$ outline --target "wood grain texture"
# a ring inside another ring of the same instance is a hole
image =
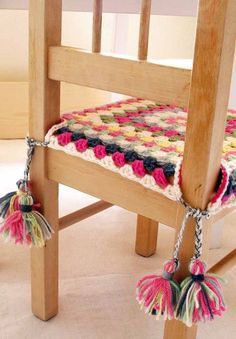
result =
[[[223,275],[229,270],[236,265],[236,249],[233,249],[232,251],[225,256],[219,261],[209,269],[209,272],[216,274]]]
[[[77,211],[71,213],[60,218],[59,219],[59,230],[65,229],[66,228],[85,219],[98,213],[104,210],[113,206],[113,205],[107,202],[103,201],[98,201]]]
[[[155,254],[156,250],[157,243],[158,229],[158,222],[153,220],[149,218],[143,217],[142,215],[138,215],[137,218],[136,239],[135,249],[136,253],[142,256],[147,257],[151,256],[151,255]]]
[[[32,136],[41,140],[50,125],[57,120],[59,112],[59,84],[55,81],[63,81],[114,92],[141,97],[165,103],[174,103],[180,106],[187,106],[189,97],[190,71],[176,68],[158,65],[144,61],[131,60],[88,52],[72,48],[60,46],[60,29],[61,1],[39,1],[31,0],[31,13],[37,18],[31,21],[31,94],[31,116],[30,131]],[[57,261],[58,256],[57,183],[64,184],[144,216],[139,218],[137,238],[142,237],[145,242],[138,240],[137,249],[144,252],[154,248],[154,235],[157,230],[151,220],[164,223],[178,230],[184,215],[184,209],[179,203],[169,200],[163,195],[145,188],[140,184],[127,179],[98,165],[52,149],[36,151],[33,167],[33,185],[37,196],[41,197],[45,214],[55,226],[56,233],[52,241],[40,252],[32,251],[32,289],[34,313],[42,319],[48,319],[57,313],[57,276],[58,272]],[[219,170],[230,81],[235,43],[236,23],[236,2],[232,0],[200,0],[193,72],[192,76],[189,112],[183,168],[183,189],[185,198],[192,206],[204,209],[213,190]],[[194,244],[195,222],[189,219],[180,252],[181,267],[175,276],[179,281],[186,276],[189,260],[193,253]],[[174,334],[176,339],[195,339],[197,327],[187,328],[183,323],[174,320],[166,323],[164,338],[169,339]],[[205,223],[204,230],[206,246],[212,220]],[[145,57],[147,50],[147,38],[142,48]],[[142,34],[147,37],[147,24]],[[146,242],[146,249],[141,248]],[[149,1],[142,2],[147,6]],[[145,7],[146,15],[149,7]],[[100,23],[94,23],[99,27]]]
[[[106,169],[101,166],[74,156],[69,155],[61,151],[51,149],[47,149],[47,158],[46,165],[49,179],[54,180],[61,183],[103,200],[154,220],[159,221],[172,227],[176,227],[181,221],[182,215],[178,215],[178,221],[176,212],[179,203],[171,200],[160,194],[144,187],[140,184],[125,178],[118,174]],[[184,208],[180,207],[182,212]]]
[[[29,30],[30,38],[29,79],[30,83],[29,94],[30,101],[29,103],[30,117],[29,128],[30,136],[38,140],[43,140],[46,132],[50,126],[58,120],[60,109],[60,83],[47,79],[47,51],[49,46],[55,44],[60,44],[61,34],[61,1],[55,0],[30,0],[30,13]],[[46,166],[45,149],[40,148],[35,151],[33,159],[31,173],[32,189],[33,193],[41,204],[42,211],[54,229],[54,233],[51,240],[47,243],[45,247],[40,249],[32,248],[31,253],[31,276],[32,308],[33,314],[43,320],[47,320],[56,315],[58,311],[58,184],[47,179],[46,170]]]
[[[139,34],[139,43],[138,56],[139,60],[147,60],[148,50],[149,31],[151,8],[152,0],[142,0],[141,7],[140,21]]]
[[[221,160],[224,131],[230,88],[235,46],[236,28],[236,2],[233,0],[221,0],[217,1],[213,0],[205,1],[200,1],[195,50],[194,62],[192,74],[192,81],[189,106],[189,112],[187,125],[183,169],[183,190],[185,198],[191,205],[201,208],[205,208],[214,189],[219,172]]]
[[[193,327],[188,327],[184,325],[184,324],[177,320],[173,319],[174,320],[168,320],[165,322],[165,326],[164,335],[163,339],[172,339],[170,338],[179,339],[192,339],[196,338],[197,332],[197,326],[195,325],[191,326]]]
[[[125,178],[118,174],[106,169],[101,166],[74,156],[69,155],[61,151],[51,149],[47,149],[47,155],[46,162],[48,178],[57,182],[79,190],[83,192],[131,211],[162,223],[174,228],[178,228],[183,218],[184,213],[184,209],[178,202],[170,200],[162,194],[153,191],[144,187],[140,184]],[[211,221],[217,221],[221,218],[225,217],[228,213],[232,213],[232,209],[225,209],[220,216],[212,216]]]
[[[101,49],[101,45],[102,27],[102,14],[103,0],[92,0],[94,1],[93,10],[93,20],[92,47],[92,52],[96,53],[100,53]]]
[[[191,72],[190,70],[160,65],[144,61],[140,61],[105,55],[92,53],[69,47],[51,47],[49,51],[49,78],[55,80],[67,82],[100,89],[107,91],[114,92],[136,97],[141,97],[163,103],[174,103],[180,106],[187,106],[189,96],[190,78]]]
[[[233,0],[200,0],[198,18],[197,29],[190,95],[189,110],[187,126],[182,175],[182,188],[185,200],[192,206],[205,209],[213,192],[219,172],[221,160],[225,121],[226,117],[229,94],[235,44],[236,20],[236,2]],[[181,264],[180,268],[176,273],[176,279],[183,279],[188,273],[188,268],[189,260],[193,254],[195,231],[195,221],[191,218],[187,224],[182,245],[180,251],[179,257]],[[174,320],[165,324],[164,338],[169,339],[170,333],[176,333],[175,339],[195,339],[197,330],[196,326],[189,328],[179,321]],[[204,243],[207,246],[209,242],[209,223],[203,223],[203,230],[205,234]]]

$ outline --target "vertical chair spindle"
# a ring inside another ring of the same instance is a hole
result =
[[[102,20],[102,12],[103,0],[94,0],[93,11],[93,24],[92,43],[92,52],[96,53],[100,53],[101,49],[101,40]]]
[[[136,253],[143,256],[148,257],[152,255],[156,252],[157,240],[158,227],[158,223],[148,218],[138,215],[137,221],[136,236],[136,242],[135,249]],[[141,6],[140,21],[139,36],[138,59],[141,60],[147,60],[148,48],[149,30],[150,22],[151,4],[151,0],[142,0]]]
[[[140,19],[139,38],[139,43],[138,56],[139,60],[147,60],[148,48],[149,30],[150,22],[151,4],[151,0],[142,0],[141,10]]]

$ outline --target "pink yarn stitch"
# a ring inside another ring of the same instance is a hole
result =
[[[112,131],[114,132],[109,132],[109,135],[116,137],[118,136],[122,136],[124,134],[120,131]]]
[[[219,187],[216,193],[211,200],[210,203],[212,203],[212,204],[216,202],[220,197],[225,190],[228,183],[228,175],[226,169],[222,164],[221,167],[222,179]]]
[[[119,116],[117,116],[115,117],[117,122],[121,124],[123,123],[127,123],[131,121],[130,120],[128,117]]]
[[[132,168],[134,173],[138,176],[141,177],[145,176],[146,172],[144,166],[143,160],[135,160],[132,164]]]
[[[123,167],[125,164],[125,157],[124,153],[119,152],[115,152],[112,156],[113,161],[116,166],[119,167]]]
[[[86,151],[88,147],[88,140],[84,139],[80,139],[76,141],[75,144],[77,151],[82,152]]]
[[[231,133],[230,134],[234,131],[234,127],[232,126],[227,126],[225,129],[226,134],[227,133]]]
[[[88,113],[92,113],[96,111],[94,108],[88,108],[83,110],[85,111],[83,112]]]
[[[164,189],[165,188],[169,185],[169,183],[166,177],[165,176],[164,172],[162,168],[156,168],[152,173],[152,175],[154,178],[156,182],[160,187]]]
[[[157,126],[153,126],[149,128],[148,127],[148,131],[153,132],[158,132],[163,130],[161,127]]]
[[[146,142],[143,144],[147,147],[151,147],[155,146],[155,142]]]
[[[138,128],[142,127],[140,128],[145,127],[146,127],[146,124],[144,123],[135,123],[134,126]],[[139,115],[140,114],[136,115],[139,116]]]
[[[125,138],[128,140],[126,141],[134,142],[139,140],[137,136],[129,136]]]
[[[63,133],[58,135],[58,141],[59,145],[64,146],[65,146],[69,143],[71,142],[72,134],[71,132],[65,132]]]
[[[178,135],[178,132],[174,130],[167,130],[164,134],[165,136],[170,137],[177,135]]]
[[[97,131],[102,131],[107,130],[107,126],[103,125],[94,127],[92,128]]]
[[[63,119],[69,120],[74,119],[74,115],[71,113],[64,113],[62,116]]]
[[[14,239],[16,244],[19,243],[23,243],[23,241],[25,237],[23,224],[23,220],[21,210],[20,212],[19,210],[14,212],[6,218],[6,219],[3,226],[0,229],[0,233],[9,232],[10,238]]]
[[[169,153],[170,152],[176,152],[176,147],[170,146],[168,147],[162,148],[162,151]]]
[[[106,155],[106,150],[105,146],[101,145],[98,145],[93,148],[93,149],[95,156],[99,159],[101,159],[105,157]]]

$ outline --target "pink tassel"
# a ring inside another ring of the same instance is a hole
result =
[[[0,232],[5,240],[14,241],[15,244],[22,244],[33,245],[37,247],[41,247],[45,246],[45,241],[50,239],[53,231],[51,227],[45,218],[37,211],[35,209],[38,205],[34,203],[32,195],[28,192],[19,191],[19,197],[17,202],[17,206],[19,209],[14,211],[6,217],[3,222],[3,226],[0,228]]]
[[[21,244],[25,243],[29,244],[29,237],[26,236],[26,230],[25,232],[24,222],[21,211],[19,210],[14,212],[6,218],[4,224],[0,229],[0,233],[2,233],[4,238],[14,239],[15,243],[17,244]]]
[[[178,304],[176,310],[176,318],[183,321],[187,326],[192,326],[192,324],[199,322],[204,322],[208,320],[213,320],[215,316],[221,316],[226,309],[222,293],[222,288],[219,281],[220,278],[213,274],[205,274],[206,268],[206,264],[199,259],[194,259],[190,264],[190,270],[191,276],[187,277],[181,284],[181,292]]]
[[[31,244],[37,247],[41,247],[45,246],[45,242],[50,239],[53,232],[52,228],[48,222],[42,214],[36,210],[39,206],[39,204],[35,204],[30,188],[29,176],[30,166],[35,147],[36,146],[41,146],[46,147],[48,142],[41,142],[27,137],[28,148],[26,164],[24,172],[24,179],[18,181],[17,184],[18,189],[17,192],[10,192],[0,199],[0,224],[2,225],[0,228],[0,232],[5,240],[12,240],[16,243],[31,245]],[[65,140],[63,141],[68,143],[72,133],[64,133]]]
[[[178,260],[172,259],[165,263],[164,270],[162,275],[150,275],[143,278],[138,282],[137,287],[137,300],[145,309],[146,313],[156,315],[157,319],[163,318],[164,319],[173,319],[175,306],[177,302],[180,291],[180,287],[173,279],[173,275],[178,268]]]

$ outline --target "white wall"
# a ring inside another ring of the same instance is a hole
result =
[[[0,81],[22,81],[27,80],[28,66],[28,11],[0,10]],[[63,12],[63,18],[62,41],[65,45],[90,49],[91,43],[91,37],[92,33],[91,29],[92,25],[92,17],[91,13]],[[103,19],[103,36],[102,47],[105,52],[111,52],[113,45],[115,25],[115,14],[104,14]]]

